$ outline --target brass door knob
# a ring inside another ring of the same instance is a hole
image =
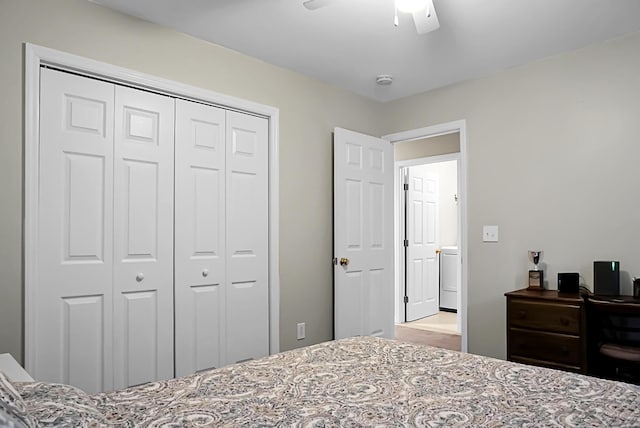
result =
[[[347,266],[349,263],[349,259],[347,258],[340,258],[340,261],[339,262],[341,266]]]

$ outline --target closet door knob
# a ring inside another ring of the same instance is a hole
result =
[[[208,269],[204,269],[202,272],[202,276],[205,277],[207,277],[209,273]]]
[[[143,281],[144,277],[144,274],[142,273],[138,273],[136,276],[136,281],[139,282]]]

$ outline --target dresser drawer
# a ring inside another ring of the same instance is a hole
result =
[[[516,327],[562,333],[579,335],[581,331],[581,308],[577,306],[547,302],[512,299],[509,305],[508,322],[510,327]]]
[[[510,353],[510,357],[518,357],[552,362],[572,366],[581,366],[581,342],[579,337],[569,336],[561,334],[517,329],[509,329]]]

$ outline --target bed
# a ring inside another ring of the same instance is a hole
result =
[[[358,337],[319,344],[180,378],[152,383],[117,391],[88,395],[74,387],[40,382],[12,384],[2,376],[0,393],[4,406],[0,426],[80,426],[151,427],[248,426],[299,426],[304,427],[365,426],[492,427],[501,426],[544,427],[575,426],[640,427],[640,387],[628,384],[436,348],[371,337]]]

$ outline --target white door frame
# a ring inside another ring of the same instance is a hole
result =
[[[38,262],[37,245],[39,237],[37,223],[37,216],[39,200],[38,190],[40,79],[40,66],[48,66],[67,71],[172,96],[203,102],[267,118],[269,125],[269,315],[269,354],[279,353],[279,300],[280,289],[279,278],[279,164],[278,158],[279,148],[279,109],[269,106],[245,100],[124,68],[32,44],[25,43],[25,138],[25,199],[23,232],[24,252],[24,273],[25,295],[24,312],[25,363],[27,371],[35,365],[34,354],[33,331],[37,314],[30,310],[37,289],[38,275]]]
[[[459,221],[459,245],[461,269],[460,288],[458,295],[458,327],[461,334],[461,351],[467,352],[468,343],[467,330],[467,306],[468,284],[467,244],[468,238],[467,205],[467,155],[466,122],[464,119],[416,129],[409,130],[383,136],[382,138],[389,141],[393,144],[419,139],[459,132],[460,152],[453,155],[459,156],[458,165],[458,183],[459,193],[458,197]],[[400,207],[399,183],[394,184],[395,194],[396,218],[400,218],[398,211]],[[396,220],[396,242],[400,243],[400,232],[398,222]],[[402,166],[409,166],[411,161],[417,161],[413,164],[427,163],[422,159],[408,161]],[[395,180],[399,180],[400,169],[398,165],[394,170]],[[396,254],[396,266],[401,262],[399,257],[402,252],[398,250]],[[399,275],[401,270],[396,275],[396,287],[399,287],[400,281]],[[400,305],[400,299],[397,292],[396,305]],[[399,161],[395,164],[399,165],[403,163]]]

